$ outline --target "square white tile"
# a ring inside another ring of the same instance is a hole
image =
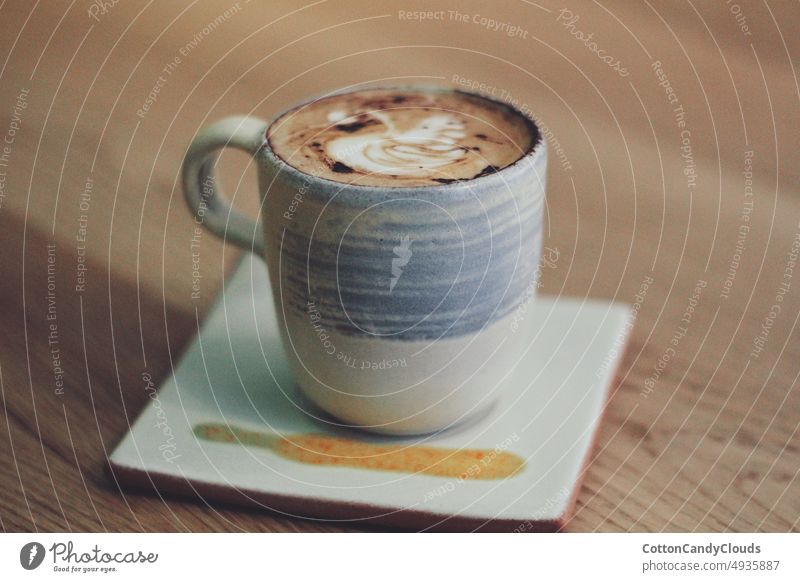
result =
[[[313,420],[302,411],[311,405],[296,391],[283,356],[265,267],[261,260],[246,255],[233,275],[228,278],[201,331],[111,456],[110,465],[121,483],[262,508],[286,515],[357,523],[393,525],[412,529],[531,531],[556,530],[569,518],[587,465],[628,330],[630,307],[610,302],[538,297],[521,322],[531,335],[528,355],[502,388],[499,400],[487,416],[438,434],[411,438],[381,437],[358,431],[339,430]],[[415,473],[409,464],[422,455],[423,471]],[[448,458],[435,466],[429,461]]]

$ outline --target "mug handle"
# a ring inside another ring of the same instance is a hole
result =
[[[182,179],[185,198],[196,220],[217,236],[242,248],[263,256],[264,250],[264,237],[261,223],[242,214],[233,208],[216,182],[214,169],[219,151],[226,147],[234,147],[255,156],[265,144],[266,121],[251,117],[229,117],[204,128],[193,140],[186,154],[182,168]]]

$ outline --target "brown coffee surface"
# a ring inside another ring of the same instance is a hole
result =
[[[306,174],[339,182],[373,186],[400,187],[437,185],[472,179],[497,171],[517,161],[535,145],[539,138],[536,128],[531,120],[504,104],[479,96],[455,90],[404,89],[371,89],[329,96],[291,110],[274,121],[268,130],[267,137],[272,151],[285,162]]]

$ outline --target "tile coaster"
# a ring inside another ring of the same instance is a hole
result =
[[[409,438],[373,436],[359,431],[342,430],[314,420],[303,412],[311,406],[295,389],[282,352],[265,265],[248,254],[224,284],[222,293],[172,374],[164,382],[112,454],[109,464],[121,484],[266,509],[283,515],[359,524],[453,531],[554,531],[571,517],[628,330],[629,306],[602,301],[538,297],[521,320],[532,340],[528,354],[501,388],[501,397],[486,416],[438,434]],[[422,470],[408,472],[415,461]]]

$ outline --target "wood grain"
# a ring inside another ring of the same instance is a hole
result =
[[[545,292],[635,302],[643,282],[649,281],[603,428],[570,531],[797,531],[800,512],[798,472],[800,267],[790,265],[800,230],[797,57],[800,43],[788,28],[800,15],[796,2],[739,2],[739,20],[727,3],[509,2],[489,9],[485,3],[289,2],[119,3],[92,19],[86,4],[10,2],[0,8],[0,134],[12,137],[0,169],[0,273],[0,398],[0,525],[6,531],[338,531],[335,525],[121,490],[105,470],[107,456],[147,399],[141,374],[168,375],[237,255],[208,234],[201,239],[201,299],[191,299],[191,222],[176,181],[183,152],[198,128],[225,115],[244,112],[267,118],[304,97],[364,82],[478,83],[529,108],[552,131],[548,194],[548,246],[559,250],[557,268],[544,270]],[[222,156],[223,178],[240,209],[256,212],[252,166],[236,153]],[[629,75],[613,71],[584,39],[591,33],[597,48],[621,62]],[[417,22],[399,11],[445,10],[443,19]],[[520,28],[513,36],[480,24],[482,15]],[[63,391],[54,384],[53,346],[64,372]],[[85,259],[85,287],[77,292],[77,268]],[[148,110],[140,112],[162,76],[161,86]],[[679,127],[675,107],[682,106],[686,127]],[[678,101],[668,102],[667,82]],[[447,10],[468,15],[465,23]]]

